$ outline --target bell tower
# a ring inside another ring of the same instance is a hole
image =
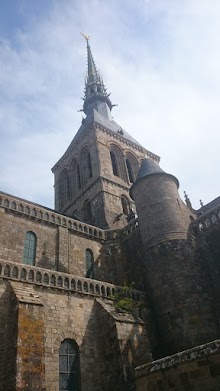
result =
[[[159,157],[144,148],[119,125],[113,119],[111,113],[113,105],[102,78],[96,67],[89,42],[89,37],[83,34],[86,41],[87,59],[87,73],[85,83],[83,110],[86,116],[82,121],[81,126],[64,154],[52,169],[55,179],[55,210],[70,216],[78,218],[90,224],[106,229],[120,228],[127,224],[127,217],[131,209],[135,209],[135,205],[129,194],[129,190],[137,175],[142,160],[147,156],[159,164]]]

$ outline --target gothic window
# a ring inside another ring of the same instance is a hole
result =
[[[80,164],[81,180],[82,180],[81,182],[83,186],[86,185],[87,181],[92,177],[92,169],[91,156],[86,146],[82,151],[80,155]]]
[[[79,164],[78,164],[76,159],[74,159],[71,164],[70,168],[71,182],[71,195],[74,197],[75,194],[81,187],[80,173]]]
[[[94,278],[94,260],[93,253],[90,249],[86,249],[86,277],[89,278]]]
[[[88,175],[90,179],[92,176],[92,171],[91,158],[90,153],[88,153],[86,159],[87,157],[87,161]]]
[[[59,391],[81,391],[80,380],[80,368],[79,353],[79,349],[77,343],[73,340],[69,339],[65,339],[60,345],[59,354]]]
[[[129,179],[129,180],[132,184],[134,181],[134,179],[133,168],[130,160],[128,158],[126,159],[126,163]]]
[[[129,203],[128,199],[124,196],[121,197],[121,201],[123,212],[124,214],[128,216],[129,212],[130,212]]]
[[[60,179],[59,188],[60,204],[60,208],[61,208],[66,204],[70,197],[70,180],[68,171],[65,169],[62,173]]]
[[[138,173],[139,168],[139,164],[137,159],[135,155],[133,153],[129,152],[127,153],[126,154],[126,158],[125,160],[127,171],[129,182],[133,183],[135,180]]]
[[[80,171],[79,164],[77,164],[77,174],[76,172],[77,178],[77,182],[78,188],[81,188],[81,184]]]
[[[125,163],[124,156],[122,151],[116,144],[112,144],[111,146],[110,144],[110,155],[112,166],[112,170],[114,175],[119,177],[125,181],[127,182],[127,176]]]
[[[110,151],[110,154],[112,166],[113,173],[115,176],[119,176],[118,168],[117,164],[117,160],[116,155],[113,151]]]
[[[31,265],[35,265],[36,247],[36,236],[33,232],[29,231],[27,231],[25,236],[24,251],[23,262],[26,264]]]

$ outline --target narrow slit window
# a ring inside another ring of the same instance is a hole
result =
[[[90,249],[86,249],[86,278],[94,278],[94,260],[93,253]]]
[[[79,164],[77,164],[77,185],[80,190],[81,187],[81,182],[80,171]]]
[[[88,175],[90,179],[92,176],[92,172],[91,157],[89,152],[87,155],[87,163]]]

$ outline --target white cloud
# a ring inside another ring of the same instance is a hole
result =
[[[82,105],[83,78],[86,70],[86,60],[85,45],[78,32],[83,31],[92,35],[91,44],[97,65],[112,96],[113,103],[118,103],[119,107],[114,109],[113,115],[116,121],[146,147],[162,157],[161,167],[179,177],[182,189],[186,189],[196,208],[200,197],[206,202],[219,195],[218,175],[219,159],[219,136],[220,118],[219,114],[220,100],[219,88],[220,84],[220,48],[219,35],[220,3],[216,0],[207,1],[187,0],[179,2],[171,0],[165,2],[161,0],[117,1],[105,2],[96,0],[51,3],[51,10],[48,16],[28,23],[28,14],[26,25],[7,41],[2,37],[0,49],[0,129],[2,142],[0,147],[2,172],[0,184],[3,191],[7,191],[52,207],[53,190],[52,185],[53,179],[50,169],[64,152],[80,125],[81,116],[76,112]]]

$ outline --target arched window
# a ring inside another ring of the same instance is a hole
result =
[[[86,185],[87,181],[92,177],[92,169],[91,156],[89,152],[87,147],[85,147],[82,151],[80,155],[80,166],[81,182],[82,186]]]
[[[113,173],[115,176],[119,176],[118,168],[117,164],[117,160],[116,155],[114,152],[115,151],[110,151],[110,154],[112,166]]]
[[[86,249],[86,276],[84,277],[90,278],[94,278],[94,260],[93,253],[90,249]]]
[[[78,188],[81,188],[81,182],[80,171],[79,164],[77,164],[77,180]]]
[[[124,214],[128,216],[130,211],[129,204],[129,203],[128,199],[124,196],[121,197],[121,201],[123,212]]]
[[[60,179],[59,188],[60,204],[60,208],[62,208],[66,203],[69,200],[70,196],[70,183],[69,174],[67,170],[65,169],[62,173]]]
[[[71,194],[74,198],[75,193],[81,188],[81,184],[80,175],[79,164],[78,164],[76,159],[74,159],[71,163],[70,167],[71,185]]]
[[[80,370],[79,349],[77,343],[73,340],[69,339],[65,339],[60,345],[59,354],[59,391],[81,391],[80,378]]]
[[[129,179],[129,180],[132,184],[134,181],[134,177],[133,168],[130,160],[128,158],[126,159],[126,163]]]
[[[36,249],[36,236],[33,232],[29,231],[25,233],[24,251],[23,262],[26,264],[31,265],[35,265]]]
[[[91,202],[88,200],[87,200],[84,205],[84,211],[85,221],[88,222],[89,222],[92,217],[92,213]]]
[[[91,158],[90,153],[88,153],[86,159],[87,157],[87,163],[88,175],[90,179],[92,176],[92,171]]]
[[[128,182],[127,174],[126,169],[124,156],[122,150],[115,144],[111,144],[110,147],[110,155],[112,166],[112,170],[114,175],[119,177],[125,181],[126,182]]]
[[[139,168],[139,165],[137,157],[132,153],[130,151],[126,153],[126,156],[125,161],[127,170],[128,178],[130,183],[134,183],[135,180],[137,176]]]

